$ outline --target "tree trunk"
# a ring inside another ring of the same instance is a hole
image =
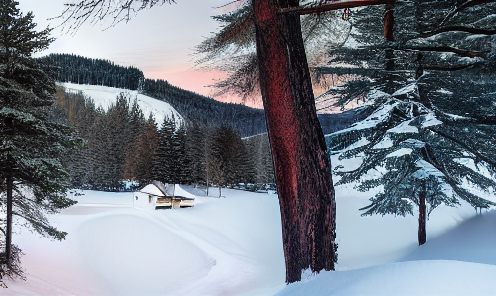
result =
[[[11,255],[12,235],[12,206],[13,202],[12,193],[12,177],[8,176],[6,182],[7,180],[7,222],[6,231],[5,238],[6,236],[5,257],[5,261],[9,263]]]
[[[394,11],[395,1],[386,4],[385,8],[386,10],[384,18],[384,36],[387,41],[393,41],[394,18]]]
[[[329,161],[324,136],[316,113],[314,96],[301,33],[300,18],[298,14],[290,13],[278,14],[277,9],[282,8],[295,7],[299,5],[297,0],[253,0],[256,33],[257,55],[259,63],[260,82],[270,142],[273,155],[281,213],[284,252],[286,264],[286,282],[289,283],[301,280],[301,271],[308,268],[315,272],[323,270],[333,270],[336,261],[335,228],[335,202]]]
[[[421,186],[421,191],[419,194],[419,221],[418,236],[418,240],[419,246],[424,244],[426,241],[426,193],[427,195],[426,188],[426,182],[427,181],[423,180]]]

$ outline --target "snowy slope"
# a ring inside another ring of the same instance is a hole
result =
[[[137,97],[138,104],[143,112],[147,120],[149,114],[153,114],[156,121],[159,126],[164,120],[164,118],[172,118],[173,115],[177,126],[182,122],[183,118],[170,104],[144,95],[132,90],[102,86],[88,85],[83,85],[71,83],[60,83],[60,85],[64,86],[67,92],[71,92],[76,93],[81,92],[88,97],[90,97],[95,103],[96,107],[101,106],[105,111],[109,108],[111,104],[115,104],[117,97],[123,92],[130,100],[131,105]]]
[[[133,193],[107,193],[85,190],[85,195],[74,197],[79,203],[57,215],[50,216],[50,221],[69,234],[64,242],[51,242],[22,229],[13,239],[26,253],[22,262],[29,275],[27,282],[9,282],[10,289],[0,290],[1,296],[26,295],[245,295],[387,295],[496,295],[494,280],[496,274],[496,231],[496,214],[494,210],[478,215],[471,207],[464,204],[459,208],[438,207],[427,222],[427,244],[417,247],[417,218],[413,216],[402,217],[388,216],[361,217],[358,209],[367,204],[371,193],[357,192],[350,187],[338,186],[336,192],[337,214],[337,236],[339,259],[337,271],[305,276],[302,282],[286,286],[279,211],[277,196],[226,189],[222,191],[226,198],[205,197],[185,187],[197,195],[195,207],[173,210],[145,210],[133,207]],[[216,189],[211,189],[211,196],[217,196]]]

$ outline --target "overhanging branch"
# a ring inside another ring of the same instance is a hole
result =
[[[441,33],[452,32],[463,32],[472,34],[491,35],[495,35],[496,33],[496,29],[485,29],[469,27],[461,26],[446,26],[448,27],[443,27],[429,32],[425,32],[420,34],[420,37],[424,38],[433,36]]]
[[[321,13],[329,11],[347,8],[352,8],[364,6],[377,5],[385,4],[395,2],[392,0],[340,0],[338,1],[326,2],[323,4],[308,6],[295,7],[283,8],[279,10],[279,13],[295,13],[300,15],[315,14]]]
[[[473,58],[476,57],[485,57],[486,53],[485,52],[460,49],[448,46],[427,46],[423,47],[396,47],[392,49],[399,50],[424,51],[439,52],[445,52],[443,53],[449,52],[454,53],[460,56]]]
[[[471,7],[488,3],[494,2],[494,0],[468,0],[450,12],[444,19],[441,23],[440,26],[441,26],[458,13],[466,9]]]

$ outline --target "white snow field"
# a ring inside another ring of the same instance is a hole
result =
[[[457,208],[441,207],[435,209],[427,223],[427,244],[417,247],[417,218],[413,216],[402,217],[386,216],[361,217],[358,209],[368,204],[368,198],[373,194],[356,192],[351,186],[339,186],[336,191],[337,213],[337,237],[339,257],[338,271],[304,275],[303,281],[286,286],[279,211],[277,195],[256,193],[226,189],[222,191],[226,198],[204,197],[192,188],[182,188],[196,195],[196,207],[170,210],[155,210],[133,206],[134,193],[111,193],[84,191],[84,195],[73,197],[80,203],[49,218],[57,227],[69,233],[65,241],[55,242],[31,233],[25,229],[17,232],[13,240],[27,253],[22,259],[27,275],[27,281],[8,281],[9,289],[0,289],[1,296],[28,295],[133,295],[140,296],[165,295],[332,295],[496,295],[496,250],[496,211],[492,210],[476,216],[475,210],[465,204]],[[216,189],[211,189],[211,196],[217,195]]]
[[[117,97],[122,93],[126,95],[129,100],[131,107],[136,98],[138,103],[146,118],[152,113],[159,127],[166,117],[172,119],[173,115],[177,126],[179,126],[183,119],[182,117],[170,104],[139,93],[136,91],[125,89],[103,86],[67,83],[60,83],[61,86],[65,87],[66,92],[78,93],[80,92],[94,100],[95,108],[100,106],[107,111],[111,104],[115,104]]]

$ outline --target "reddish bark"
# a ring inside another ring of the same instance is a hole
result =
[[[319,5],[303,7],[293,7],[283,8],[278,11],[281,13],[298,13],[299,15],[316,14],[322,13],[328,11],[336,10],[340,9],[360,7],[374,5],[379,5],[389,3],[395,0],[341,0],[337,1],[329,1]]]
[[[387,41],[393,41],[393,37],[394,19],[394,11],[395,1],[390,1],[390,2],[386,4],[386,10],[384,18],[384,36]]]
[[[324,136],[316,114],[315,103],[301,32],[301,28],[299,15],[295,13],[277,14],[279,8],[298,7],[298,0],[253,0],[256,33],[257,51],[260,75],[260,83],[274,162],[281,212],[284,251],[286,263],[286,282],[289,283],[301,280],[301,270],[308,268],[315,272],[323,270],[333,270],[336,257],[335,250],[335,202],[329,162]]]

